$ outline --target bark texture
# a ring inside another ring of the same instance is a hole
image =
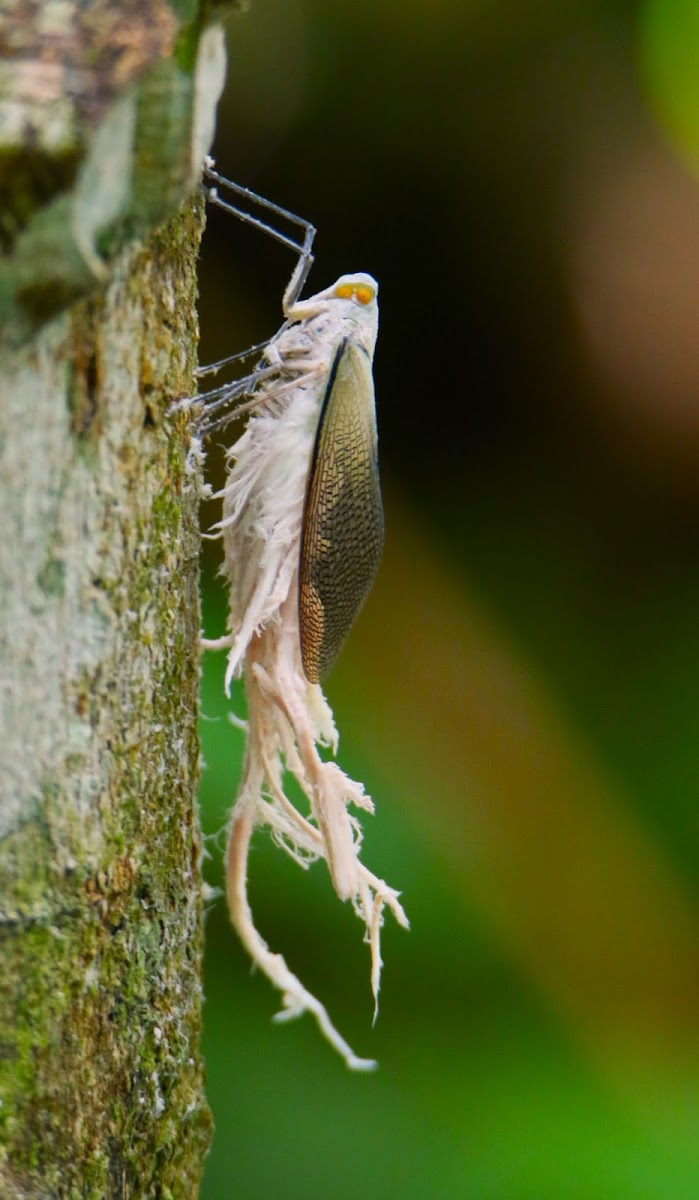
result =
[[[198,1044],[200,1019],[201,893],[199,840],[194,802],[198,771],[197,710],[198,568],[197,471],[187,460],[187,436],[164,421],[166,398],[190,388],[194,326],[193,252],[199,219],[190,209],[142,251],[124,256],[105,295],[83,303],[5,365],[1,405],[0,636],[3,751],[0,859],[2,978],[0,985],[0,1071],[3,1129],[0,1194],[44,1197],[195,1196],[209,1133]]]
[[[15,42],[0,24],[2,49],[21,47],[0,69],[0,180],[2,195],[0,309],[6,345],[0,359],[0,1153],[0,1198],[103,1200],[141,1197],[192,1200],[197,1194],[210,1129],[198,1046],[201,1009],[202,891],[195,796],[198,778],[198,464],[191,459],[186,418],[165,416],[172,399],[191,393],[196,341],[195,266],[203,218],[201,201],[191,201],[144,243],[134,241],[187,194],[211,133],[222,71],[215,40],[183,21],[178,6],[23,2],[8,6],[17,18]]]

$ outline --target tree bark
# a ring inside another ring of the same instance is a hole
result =
[[[28,29],[21,21],[22,54],[0,77],[0,141],[4,155],[2,233],[5,253],[0,265],[0,305],[7,346],[0,359],[0,889],[0,1197],[84,1200],[133,1197],[192,1198],[197,1195],[210,1128],[198,1045],[201,1015],[202,892],[196,798],[198,775],[198,465],[190,453],[187,418],[166,416],[172,399],[192,393],[196,340],[195,263],[204,207],[196,198],[140,245],[133,239],[178,207],[208,146],[222,68],[213,41],[161,3],[149,7],[148,24],[127,24],[128,4],[92,5],[103,20],[90,44],[83,5],[56,4],[56,23],[72,15],[60,36],[76,40],[68,89],[65,45],[48,54],[57,24]],[[51,86],[42,101],[35,82],[58,62]],[[136,60],[115,69],[124,44]]]

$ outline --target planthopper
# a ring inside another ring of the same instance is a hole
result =
[[[374,812],[370,796],[333,761],[339,737],[321,682],[333,665],[375,578],[383,543],[383,513],[379,480],[376,417],[372,366],[378,327],[378,284],[368,273],[348,274],[306,300],[299,298],[313,261],[314,229],[308,222],[219,175],[209,159],[203,172],[209,201],[294,250],[298,260],[283,298],[283,324],[268,341],[199,370],[203,378],[250,357],[255,361],[249,374],[177,404],[197,411],[196,435],[200,442],[247,413],[246,428],[227,452],[227,476],[221,492],[223,514],[211,532],[224,540],[224,571],[229,587],[229,627],[222,637],[202,641],[207,650],[227,650],[226,694],[235,679],[243,678],[247,703],[247,721],[232,720],[247,731],[243,775],[230,820],[226,855],[227,895],[232,923],[253,961],[283,994],[282,1020],[310,1012],[329,1041],[353,1069],[372,1069],[374,1061],[358,1058],[333,1025],[324,1006],[296,979],[281,955],[270,950],[254,924],[247,893],[248,857],[253,830],[267,826],[275,842],[303,867],[324,859],[338,898],[351,903],[365,927],[371,955],[371,978],[376,1012],[381,971],[380,938],[384,907],[390,909],[401,926],[408,923],[397,893],[362,863],[360,812]],[[306,800],[303,812],[290,798],[285,782],[293,776]],[[280,220],[294,232],[288,235],[276,227]]]

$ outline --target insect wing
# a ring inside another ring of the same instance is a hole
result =
[[[316,682],[330,670],[372,585],[381,556],[384,526],[378,467],[377,436],[373,381],[370,358],[361,345],[347,338],[341,343],[334,360],[321,412],[307,490],[301,546],[299,602],[301,653],[305,673],[310,682]]]

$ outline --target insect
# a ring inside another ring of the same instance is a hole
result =
[[[321,757],[318,746],[337,750],[338,734],[320,683],[332,666],[376,575],[383,541],[383,514],[379,484],[372,362],[378,327],[377,283],[365,273],[343,275],[335,284],[302,301],[300,294],[313,261],[314,228],[309,223],[219,175],[209,159],[204,172],[210,202],[268,234],[297,253],[297,263],[283,297],[284,324],[268,341],[202,369],[203,377],[254,354],[257,359],[249,375],[199,395],[198,438],[209,437],[241,414],[250,414],[245,430],[228,452],[229,473],[220,494],[224,513],[212,532],[223,540],[230,609],[228,632],[218,639],[202,641],[206,649],[227,649],[226,693],[235,677],[243,677],[248,708],[246,749],[243,776],[231,817],[227,851],[227,896],[232,923],[252,958],[283,993],[282,1018],[311,1011],[322,1031],[351,1067],[368,1070],[374,1063],[356,1056],[331,1023],[326,1010],[290,971],[281,955],[272,953],[255,927],[247,895],[247,866],[251,835],[256,826],[267,826],[278,843],[304,868],[317,858],[325,859],[339,899],[350,900],[365,925],[372,958],[372,987],[377,1004],[381,965],[379,935],[385,905],[404,927],[408,923],[396,892],[368,870],[360,859],[361,827],[353,808],[373,812],[371,798],[333,762]],[[299,228],[299,238],[288,236],[239,206],[243,200]],[[307,816],[292,802],[284,788],[285,773],[294,776],[308,802]]]
[[[257,407],[257,398],[270,379],[284,376],[307,391],[314,390],[319,407],[304,499],[300,545],[298,606],[301,655],[306,678],[315,683],[328,674],[373,583],[380,560],[385,530],[379,480],[377,434],[372,366],[378,326],[377,282],[367,274],[344,275],[331,287],[303,302],[298,299],[313,260],[311,250],[316,229],[287,211],[229,181],[207,166],[206,178],[303,226],[305,239],[299,244],[232,205],[213,190],[209,200],[299,251],[298,264],[283,298],[284,325],[276,336],[262,346],[261,362],[247,378],[204,394],[203,436],[222,428],[243,410]],[[230,411],[229,405],[247,394],[248,403]],[[235,355],[204,370],[209,372],[237,359]]]

